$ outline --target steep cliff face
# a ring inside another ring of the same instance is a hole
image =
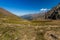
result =
[[[55,20],[60,19],[60,4],[59,4],[53,8],[45,14],[45,18],[47,19],[51,19]]]

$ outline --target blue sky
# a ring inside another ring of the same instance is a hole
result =
[[[50,9],[55,6],[60,2],[60,0],[0,0],[0,7],[5,9],[13,13],[13,14],[20,15],[20,16],[23,15],[36,13],[40,12],[42,10],[46,10]]]

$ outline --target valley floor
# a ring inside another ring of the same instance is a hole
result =
[[[19,24],[5,23],[0,23],[0,40],[60,40],[60,25],[36,25],[26,24],[28,25],[24,24]]]

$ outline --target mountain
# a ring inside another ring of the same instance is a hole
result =
[[[24,15],[20,17],[28,20],[43,20],[45,16],[44,16],[46,12],[42,12],[34,14]]]
[[[32,38],[34,36],[30,37],[30,34],[34,35],[32,33],[33,33],[32,31],[34,31],[33,28],[31,29],[28,28],[28,25],[30,22],[24,19],[22,19],[21,17],[16,16],[16,15],[12,14],[12,13],[2,8],[0,8],[0,40],[23,40],[25,35],[29,35],[29,38]],[[29,31],[32,30],[32,31]],[[26,33],[29,33],[29,34]],[[27,31],[28,30],[28,32]],[[31,32],[32,32],[32,33]],[[26,37],[25,38],[26,38]]]
[[[20,24],[18,23],[29,22],[26,20],[22,19],[22,18],[17,16],[6,10],[2,8],[0,8],[0,20],[1,22],[10,23],[16,23]]]
[[[25,15],[21,16],[21,18],[29,20],[30,20],[34,19],[32,18],[32,14],[28,14],[30,15]]]
[[[22,16],[22,18],[30,20],[43,20],[50,19],[55,20],[60,19],[60,4],[58,4],[58,5],[54,7],[50,10],[46,11],[48,12],[43,12],[43,11],[40,13],[35,14],[27,15]]]
[[[58,5],[54,7],[49,11],[45,14],[45,18],[48,19],[56,20],[60,19],[60,2]]]

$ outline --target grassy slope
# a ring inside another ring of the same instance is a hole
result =
[[[50,23],[50,21],[49,22],[48,21],[40,21],[40,22],[35,22],[35,21],[31,23],[31,26],[28,26],[28,25],[24,26],[22,25],[22,26],[19,26],[17,25],[15,26],[15,25],[13,25],[13,24],[16,24],[16,23],[13,23],[12,25],[8,25],[8,24],[6,24],[6,26],[4,24],[0,24],[0,40],[46,40],[44,36],[46,34],[47,31],[51,31],[54,30],[54,32],[59,31],[60,32],[60,27],[44,27],[44,26],[47,26],[46,24],[43,23],[47,23],[47,24],[50,25],[52,24],[52,25],[55,25],[53,24],[54,22],[51,22],[51,24],[48,24],[48,23]],[[38,27],[36,28],[36,24],[38,24],[38,26],[42,26],[42,27]],[[59,24],[58,21],[56,21]],[[41,25],[40,23],[42,23]],[[43,26],[43,24],[45,25]],[[35,27],[33,27],[34,25]],[[10,22],[7,22],[10,23]],[[5,22],[5,23],[7,23]],[[23,24],[25,24],[23,23]],[[34,23],[36,23],[34,24]],[[11,22],[12,23],[12,22]],[[48,22],[48,23],[47,22]],[[19,24],[19,23],[18,24]],[[30,24],[30,23],[29,23]],[[57,26],[58,26],[58,25]],[[53,33],[53,32],[52,33]]]
[[[26,24],[30,23],[28,21],[21,18],[17,16],[12,14],[13,15],[5,15],[4,13],[0,13],[0,22],[7,23],[19,24],[24,24],[22,23]]]
[[[32,21],[30,22],[34,25],[60,25],[60,20],[47,20],[43,21]]]
[[[36,28],[34,27],[29,26],[31,27],[27,26],[22,26],[24,25],[20,26],[15,26],[11,27],[11,25],[8,25],[6,26],[2,24],[0,24],[0,40],[46,40],[44,36],[45,35],[47,31],[54,31],[55,32],[59,31],[60,33],[60,27],[44,27],[44,26]],[[54,32],[52,32],[52,33],[53,33]],[[59,35],[60,35],[60,34],[59,33]]]

